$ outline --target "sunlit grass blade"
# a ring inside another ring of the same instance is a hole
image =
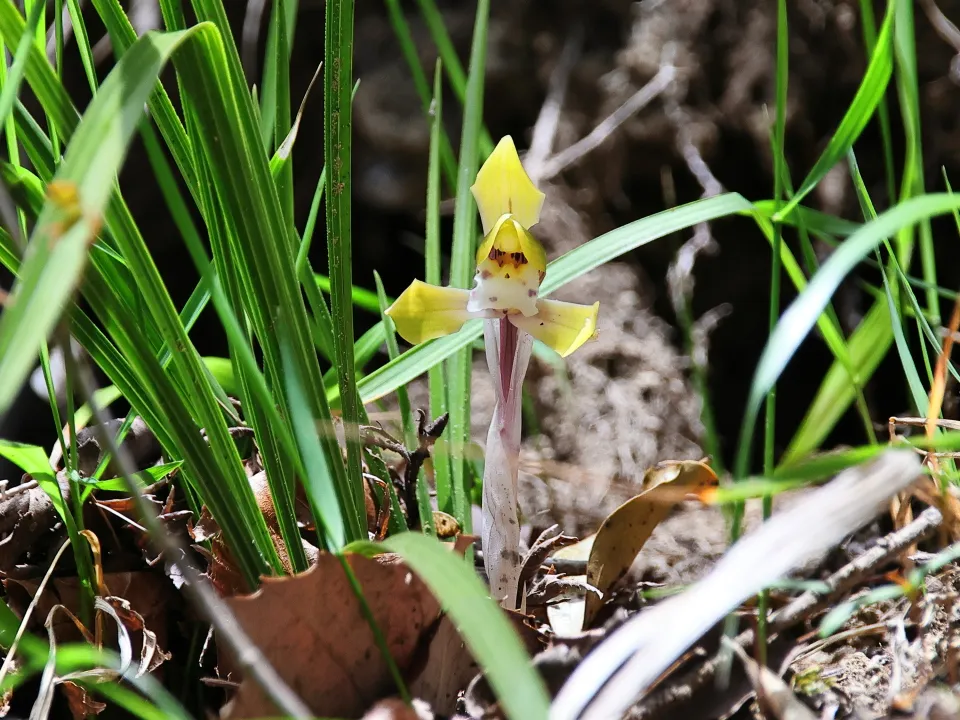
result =
[[[418,0],[421,12],[436,46],[451,85],[458,100],[466,113],[469,104],[470,88],[470,81],[469,74],[465,73],[447,29],[441,13],[433,0]],[[478,139],[480,156],[485,158],[492,152],[494,144],[481,119]],[[471,67],[473,62],[473,51],[471,51]]]
[[[863,79],[853,100],[839,126],[818,160],[792,198],[773,219],[779,220],[803,199],[823,178],[832,167],[842,160],[869,121],[883,97],[893,71],[892,47],[894,8],[898,3],[891,1]]]
[[[351,301],[355,307],[375,314],[379,314],[379,303],[377,293],[359,286],[353,285],[351,288]],[[328,294],[331,293],[331,281],[329,277],[318,273],[314,273],[313,277],[316,286]],[[388,298],[388,303],[392,303],[392,298]]]
[[[884,292],[888,310],[891,329],[906,380],[914,400],[914,406],[921,415],[925,415],[927,408],[927,393],[924,388],[908,346],[903,328],[903,323],[898,313],[900,293],[893,291],[887,267],[883,264],[879,252],[874,252],[881,272]],[[875,207],[862,177],[855,154],[852,149],[848,155],[848,164],[855,191],[861,206],[865,220],[875,220],[877,216]],[[895,271],[899,269],[897,257],[888,240],[884,238],[883,243],[887,250],[890,269]],[[918,324],[924,318],[919,306],[915,305],[914,309]],[[908,285],[905,289],[916,304],[916,299]],[[895,278],[898,283],[900,279],[898,274]],[[935,348],[940,351],[939,342]]]
[[[894,16],[893,42],[897,73],[897,88],[906,144],[900,201],[925,193],[922,134],[914,18],[914,2],[891,2],[890,6]],[[939,301],[932,287],[936,286],[936,267],[931,226],[927,222],[921,222],[919,226],[921,267],[924,280],[929,284],[926,294],[927,311],[933,324],[940,325]],[[909,270],[913,243],[913,230],[906,227],[898,239],[901,266]]]
[[[399,0],[386,0],[388,15],[402,53],[410,71],[425,114],[429,116],[435,112],[435,106],[431,104],[440,102],[435,79],[432,97],[426,74],[419,58],[419,53],[402,9]],[[449,139],[444,131],[440,128],[440,147],[439,151],[444,174],[450,187],[455,189],[457,165]],[[435,120],[431,118],[431,128],[435,124]],[[438,59],[438,70],[442,60]]]
[[[438,59],[434,72],[433,99],[431,106],[431,127],[426,206],[425,249],[425,282],[438,286],[442,284],[440,234],[440,171],[442,132],[442,62]],[[440,437],[435,444],[433,451],[433,463],[438,509],[449,514],[453,513],[451,484],[452,474],[447,438]],[[448,412],[448,393],[444,364],[430,367],[428,379],[431,415],[434,419]]]
[[[96,69],[96,62],[89,39],[85,21],[79,0],[67,0],[67,4],[71,22],[77,46],[81,57],[81,61],[86,78],[91,91],[95,96],[98,90],[98,81]]]
[[[414,533],[404,533],[390,538],[382,544],[385,549],[398,553],[427,585],[453,621],[464,642],[482,669],[507,716],[529,720],[547,720],[549,699],[541,677],[534,668],[515,631],[473,571],[442,543]]]
[[[486,50],[490,0],[478,0],[464,106],[464,115],[461,136],[450,268],[450,286],[469,289],[475,267],[474,256],[477,234],[476,204],[470,189],[476,177],[479,164],[479,140],[482,124],[484,79],[486,64]],[[454,353],[448,364],[449,408],[448,443],[454,447],[465,446],[469,439],[470,425],[472,352],[467,348]],[[471,506],[467,484],[468,470],[465,458],[451,458],[451,505],[454,516],[466,533],[472,529]]]
[[[818,318],[839,284],[856,265],[885,239],[906,226],[952,210],[960,201],[946,194],[933,194],[911,199],[884,213],[846,240],[821,268],[804,291],[784,313],[761,355],[751,386],[737,456],[737,476],[745,476],[758,412],[764,398]]]
[[[193,165],[190,143],[183,125],[163,84],[158,82],[148,102],[151,115],[167,145],[186,185],[195,200],[197,196],[196,175]],[[118,58],[122,56],[136,40],[137,33],[117,0],[91,0],[105,26]],[[173,23],[168,23],[168,29],[183,29],[186,23],[179,23],[175,28]],[[161,9],[166,9],[166,2],[161,2]]]
[[[896,197],[896,169],[894,163],[892,137],[887,99],[883,99],[878,108],[878,113],[884,156],[884,165],[887,195],[887,203],[893,203]],[[877,42],[877,30],[872,0],[860,0],[859,4],[861,19],[861,25],[865,46],[867,59],[871,56]]]
[[[82,276],[89,248],[98,233],[102,216],[114,187],[114,179],[125,157],[144,104],[164,64],[187,35],[152,35],[147,36],[130,50],[130,60],[118,64],[83,118],[51,188],[13,290],[0,321],[0,374],[4,379],[0,392],[0,413],[6,411],[34,363],[41,343],[46,339],[59,319]]]
[[[324,157],[327,170],[326,189],[327,237],[335,353],[347,456],[346,484],[357,515],[362,511],[361,472],[362,454],[358,425],[361,414],[356,386],[354,348],[352,290],[351,161],[353,26],[354,0],[329,0],[326,6],[324,73]],[[349,535],[350,540],[357,539],[358,534],[354,532]]]
[[[325,546],[330,552],[338,552],[345,545],[344,522],[340,508],[334,476],[328,465],[328,459],[322,449],[317,432],[316,418],[312,417],[304,397],[303,387],[292,359],[288,343],[281,337],[281,350],[283,354],[286,383],[286,391],[293,416],[292,420],[306,475],[302,481]]]
[[[196,113],[197,125],[205,130],[191,136],[210,173],[225,220],[234,227],[228,243],[221,243],[215,254],[238,276],[238,288],[248,289],[239,296],[263,352],[265,373],[287,423],[290,417],[283,388],[282,365],[275,326],[280,323],[288,330],[292,353],[313,417],[330,417],[306,310],[296,277],[295,258],[297,249],[295,228],[285,222],[276,187],[260,139],[255,108],[248,91],[233,39],[217,34],[207,38],[210,42],[188,48],[176,63],[190,112]],[[362,490],[358,480],[348,483],[335,438],[326,434],[320,439],[335,477],[349,539],[365,536]],[[196,0],[193,7],[202,18],[211,18],[218,27],[229,27],[222,5],[216,0]]]
[[[115,196],[107,206],[106,221],[111,234],[120,244],[131,267],[118,266],[109,283],[99,281],[85,283],[85,292],[117,344],[114,348],[94,327],[79,325],[74,330],[98,362],[156,432],[169,457],[187,459],[183,474],[202,491],[204,498],[237,553],[238,562],[251,583],[280,562],[246,480],[232,440],[227,434],[216,401],[209,393],[211,379],[192,348],[140,236],[122,200]],[[32,54],[27,70],[28,81],[65,138],[72,134],[76,115],[41,55]],[[175,353],[171,376],[166,375],[155,357],[163,340],[188,351]],[[140,310],[111,299],[117,288],[131,283],[134,270],[138,277],[132,296]],[[17,16],[9,12],[7,3],[0,3],[0,32],[5,34],[19,25]],[[188,32],[192,43],[214,30],[210,25],[201,25]],[[209,445],[196,435],[197,424],[207,428]],[[156,322],[145,325],[138,313],[146,312]],[[112,182],[103,184],[107,192],[112,191]],[[130,125],[131,132],[139,120],[139,114]],[[146,90],[154,89],[156,77]],[[33,149],[43,151],[42,144]]]
[[[817,449],[833,429],[856,398],[856,386],[850,382],[849,370],[839,360],[835,360],[821,381],[819,389],[782,458],[782,462],[794,462]],[[861,383],[871,377],[889,350],[893,339],[888,306],[885,301],[874,303],[847,341],[851,366],[856,369]]]
[[[38,1],[33,4],[27,19],[26,27],[14,54],[13,61],[3,81],[2,93],[0,91],[0,127],[6,128],[19,93],[21,83],[34,34],[43,13],[44,3]]]

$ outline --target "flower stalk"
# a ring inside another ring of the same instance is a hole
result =
[[[521,391],[534,339],[541,341],[565,357],[595,335],[599,303],[583,305],[539,298],[539,289],[546,273],[546,251],[528,230],[539,221],[544,195],[533,184],[522,167],[511,137],[504,136],[478,173],[473,190],[485,235],[477,253],[475,284],[472,290],[435,286],[415,280],[387,311],[403,339],[415,344],[456,332],[471,318],[484,318],[485,353],[495,390],[496,403],[486,443],[482,503],[482,538],[485,568],[494,597],[511,608],[515,603],[520,563],[519,550],[520,529],[517,489],[521,435]]]

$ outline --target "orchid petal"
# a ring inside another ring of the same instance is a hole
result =
[[[568,356],[595,335],[599,304],[585,305],[549,300],[537,300],[538,313],[531,317],[515,314],[509,316],[509,320],[517,327],[543,342],[564,357]]]
[[[416,344],[457,332],[472,315],[467,309],[470,294],[468,290],[448,287],[440,287],[415,280],[385,312],[395,323],[397,332],[409,343]]]
[[[488,234],[499,218],[505,214],[512,214],[521,225],[527,229],[538,222],[545,195],[537,189],[523,168],[512,139],[509,135],[502,138],[494,150],[484,163],[471,190],[477,203],[483,227],[484,235]]]

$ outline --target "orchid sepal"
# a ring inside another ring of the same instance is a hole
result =
[[[436,286],[416,279],[385,312],[393,320],[397,331],[404,339],[412,344],[418,344],[456,332],[470,319],[478,315],[467,310],[470,291],[457,288]]]
[[[567,357],[595,336],[600,302],[589,305],[542,299],[537,302],[538,313],[530,318],[520,315],[512,315],[508,318],[515,326],[539,340],[557,352],[563,357]]]
[[[471,190],[478,207],[484,234],[489,234],[496,221],[507,213],[512,215],[527,230],[538,222],[545,196],[533,183],[522,166],[511,136],[504,136],[482,166]]]

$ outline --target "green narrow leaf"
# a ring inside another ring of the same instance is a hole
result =
[[[406,448],[417,448],[419,441],[413,419],[409,397],[405,386],[399,386],[396,391],[405,444]],[[381,320],[385,326],[388,355],[391,360],[399,355],[395,327],[391,318],[385,314],[389,305],[379,273],[373,271],[380,304]],[[424,472],[422,466],[418,475],[416,493],[421,524],[426,534],[433,534],[432,510]],[[392,524],[395,519],[402,522],[402,515],[395,493],[389,493],[392,506],[390,520]],[[391,533],[400,532],[407,528],[394,525],[391,529]]]
[[[441,285],[440,214],[440,149],[442,122],[442,71],[441,62],[438,58],[435,68],[433,90],[433,101],[431,105],[431,126],[426,207],[425,250],[425,279],[428,284]],[[441,436],[433,446],[433,463],[438,509],[453,515],[452,496],[452,472],[447,439]],[[430,367],[428,380],[432,418],[436,418],[448,412],[448,397],[444,366],[440,364]]]
[[[884,95],[893,71],[892,44],[894,9],[898,3],[891,1],[866,72],[858,90],[842,121],[815,165],[792,198],[773,219],[778,221],[789,212],[820,182],[830,169],[844,158],[876,110]]]
[[[451,85],[457,98],[466,111],[469,101],[470,91],[469,87],[470,81],[469,76],[465,73],[444,22],[442,15],[433,0],[418,0],[422,15],[439,52],[439,57],[446,71]],[[485,158],[492,152],[494,145],[490,136],[481,121],[478,138],[480,155]],[[473,51],[471,51],[471,67],[473,62]]]
[[[464,642],[483,670],[507,716],[527,720],[547,720],[549,700],[542,678],[533,666],[514,629],[468,565],[447,547],[433,539],[413,533],[404,533],[385,540],[383,547],[402,556],[405,561],[429,587],[453,621]]]
[[[457,182],[450,273],[450,286],[469,289],[475,267],[474,256],[477,233],[476,205],[470,189],[478,171],[479,159],[478,145],[482,123],[484,78],[485,74],[487,33],[489,14],[489,0],[478,0],[466,90]],[[455,353],[448,364],[449,400],[450,419],[447,430],[449,446],[455,449],[464,448],[469,443],[470,424],[471,350],[463,349]],[[467,464],[463,453],[457,451],[455,459],[451,453],[451,503],[453,514],[465,532],[470,533],[472,526],[470,494],[467,487]]]
[[[162,68],[170,56],[192,31],[174,34],[146,34],[112,72],[85,114],[68,148],[64,161],[56,175],[57,189],[44,205],[14,288],[0,321],[0,374],[4,379],[0,392],[0,413],[6,411],[33,365],[41,343],[49,336],[81,278],[90,246],[99,228],[99,222],[114,188],[114,182],[142,113],[142,108]]]
[[[324,78],[324,154],[327,171],[326,195],[328,252],[335,351],[345,440],[347,449],[347,481],[358,516],[363,506],[361,487],[361,471],[362,453],[359,435],[361,410],[357,392],[355,372],[352,291],[351,166],[353,24],[354,0],[328,0],[326,8]],[[357,533],[351,533],[349,540],[357,539]]]
[[[431,101],[431,92],[424,69],[419,58],[419,52],[400,4],[399,0],[386,0],[388,15],[395,34],[400,45],[401,52],[409,68],[424,111],[430,119],[434,117],[435,108]],[[456,162],[449,139],[444,131],[440,127],[440,154],[445,176],[450,187],[456,188]],[[437,84],[435,79],[433,98],[433,103],[438,103],[440,95],[436,90]],[[442,59],[437,58],[437,70],[440,70]],[[434,121],[430,120],[433,128]]]
[[[45,6],[44,2],[37,0],[31,7],[26,27],[17,47],[9,71],[3,81],[3,87],[0,93],[0,127],[7,127],[14,106],[18,96],[35,31],[39,26],[40,20]]]
[[[904,0],[890,1],[891,11],[895,14],[893,36],[893,42],[897,73],[897,87],[906,145],[903,180],[901,190],[901,200],[921,195],[925,192],[922,138],[914,15],[914,3]],[[920,255],[923,279],[929,284],[926,290],[927,311],[933,323],[938,326],[941,322],[938,297],[932,288],[936,286],[936,267],[931,226],[923,221],[920,225]],[[906,229],[898,239],[901,266],[909,269],[913,242],[913,229]]]
[[[909,200],[884,213],[849,238],[831,255],[801,294],[784,313],[764,349],[755,372],[751,387],[737,455],[738,476],[745,476],[757,414],[765,396],[812,327],[842,280],[861,260],[886,238],[894,234],[904,227],[947,212],[960,205],[960,201],[945,194],[932,194]]]
[[[781,460],[784,464],[795,462],[818,448],[856,398],[856,386],[850,382],[849,370],[839,360],[835,360],[823,378],[814,400],[810,405],[798,429]],[[889,350],[893,339],[889,310],[886,302],[875,302],[848,340],[850,366],[857,369],[860,382],[871,377]]]
[[[317,435],[316,418],[312,417],[310,409],[304,399],[304,389],[294,362],[289,344],[282,339],[280,346],[283,354],[286,383],[286,391],[293,415],[292,419],[297,442],[300,449],[306,474],[303,484],[320,532],[329,551],[338,552],[344,547],[346,540],[344,519],[341,514],[335,479],[331,471]]]

